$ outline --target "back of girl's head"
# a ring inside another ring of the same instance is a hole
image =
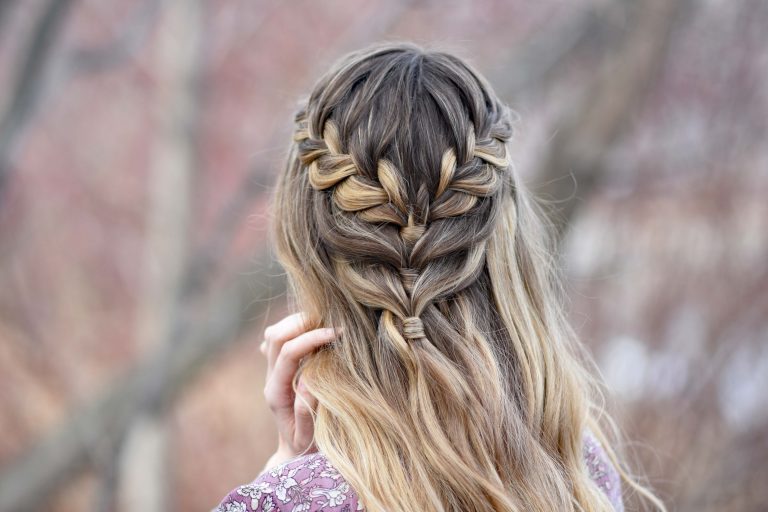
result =
[[[610,504],[588,477],[582,461],[583,432],[589,429],[605,444],[615,463],[619,463],[596,419],[605,416],[595,402],[599,386],[590,375],[561,310],[551,254],[539,217],[511,166],[507,145],[512,133],[512,114],[478,73],[456,56],[407,44],[383,44],[348,55],[321,78],[297,113],[294,140],[276,191],[274,234],[277,251],[300,307],[317,323],[343,328],[340,339],[306,360],[301,370],[309,390],[319,399],[314,428],[317,446],[345,476],[370,510],[610,510]],[[652,498],[622,472],[627,482]]]

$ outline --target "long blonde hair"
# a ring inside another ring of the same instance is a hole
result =
[[[625,482],[663,511],[663,503],[632,478],[609,441],[604,425],[613,423],[601,404],[601,389],[590,362],[565,320],[554,259],[538,209],[514,174],[506,147],[513,131],[511,113],[477,72],[456,56],[407,44],[382,44],[349,54],[320,79],[297,113],[294,140],[275,194],[274,243],[299,306],[321,325],[342,327],[341,338],[304,360],[300,375],[319,403],[315,417],[315,443],[353,487],[368,511],[524,511],[611,510],[610,502],[590,478],[582,457],[583,435],[589,429],[601,443]]]

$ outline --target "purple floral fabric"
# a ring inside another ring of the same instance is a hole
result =
[[[587,431],[584,436],[583,455],[591,478],[607,496],[613,507],[616,512],[624,512],[624,504],[622,498],[621,482],[620,477],[616,469],[606,455],[599,441],[595,438],[591,432]]]
[[[322,453],[314,453],[296,457],[265,471],[251,483],[237,487],[223,500],[213,512],[318,512],[348,512],[364,510],[355,492]],[[592,479],[608,497],[616,512],[624,512],[619,475],[607,458],[599,442],[590,433],[586,433],[583,450],[584,459]]]

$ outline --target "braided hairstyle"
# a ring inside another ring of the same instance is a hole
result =
[[[426,171],[405,175],[393,161],[401,165],[410,165],[388,147],[389,154],[366,155],[367,147],[349,145],[349,153],[344,152],[340,130],[335,121],[328,119],[320,126],[311,126],[304,111],[297,116],[298,129],[293,140],[298,141],[299,159],[307,168],[307,179],[314,190],[325,191],[314,204],[319,229],[338,269],[359,302],[382,313],[380,321],[390,339],[407,353],[406,341],[426,338],[421,314],[427,318],[428,331],[435,330],[438,339],[440,329],[451,327],[435,305],[436,300],[454,295],[475,282],[483,267],[485,248],[500,208],[500,198],[509,164],[505,144],[510,135],[509,122],[501,110],[496,117],[482,119],[483,138],[476,139],[473,125],[469,126],[460,147],[461,161],[457,163],[457,151],[451,146],[443,152],[437,176]],[[360,239],[365,242],[350,256],[348,249],[350,239]],[[345,222],[338,222],[339,215],[345,217]],[[321,139],[312,133],[322,133]]]
[[[506,145],[513,133],[513,115],[476,71],[454,55],[405,44],[380,44],[348,55],[321,78],[295,116],[296,125],[285,171],[280,175],[275,197],[274,239],[279,259],[287,270],[294,297],[319,325],[343,327],[340,339],[305,360],[300,372],[309,391],[318,398],[315,426],[315,444],[349,481],[368,510],[610,510],[610,504],[590,479],[581,460],[582,431],[589,427],[607,447],[607,439],[594,419],[590,377],[581,364],[554,294],[546,245],[532,208],[512,169]]]

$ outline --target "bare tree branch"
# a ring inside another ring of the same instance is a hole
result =
[[[31,32],[24,54],[21,58],[20,68],[9,101],[7,109],[0,120],[0,205],[4,193],[8,170],[22,133],[27,127],[35,111],[45,87],[45,75],[52,51],[64,25],[73,0],[49,0],[37,23]]]
[[[76,411],[39,444],[0,474],[0,510],[11,512],[26,510],[30,504],[52,493],[60,486],[90,465],[95,442],[107,443],[121,438],[134,417],[141,411],[159,412],[167,408],[204,366],[229,347],[241,340],[254,319],[262,318],[267,302],[285,292],[282,268],[265,253],[258,265],[248,264],[242,266],[240,272],[234,272],[225,287],[213,297],[199,299],[188,307],[175,324],[173,337],[185,342],[164,346],[148,356],[133,370],[93,401]],[[254,280],[243,277],[253,274]]]
[[[155,105],[156,132],[152,140],[151,167],[147,182],[149,197],[147,207],[144,263],[136,319],[136,345],[144,350],[164,344],[179,344],[185,341],[168,337],[167,333],[176,315],[175,309],[182,303],[179,298],[190,253],[190,227],[193,223],[193,194],[199,187],[199,140],[201,104],[200,86],[205,66],[202,49],[205,18],[200,0],[170,0],[164,12],[163,27],[158,39]],[[118,474],[117,501],[121,509],[160,512],[167,509],[170,472],[171,446],[167,443],[168,429],[164,416],[144,413],[133,419],[121,446],[126,447],[112,461]],[[151,12],[145,19],[155,18],[155,12]]]
[[[688,4],[688,0],[645,0],[634,5],[635,12],[625,38],[615,51],[609,47],[594,81],[586,88],[584,99],[565,115],[537,174],[537,181],[543,185],[537,190],[545,202],[554,199],[558,206],[554,220],[557,232],[557,239],[561,239],[579,205],[591,192],[605,172],[604,163],[606,154],[624,132],[632,113],[642,101],[649,86],[658,79],[659,71],[681,13]]]
[[[514,98],[523,93],[530,91],[539,91],[541,85],[547,82],[547,77],[571,56],[587,46],[600,42],[600,50],[604,50],[609,26],[608,19],[615,18],[626,11],[626,6],[621,3],[609,3],[598,7],[592,6],[584,9],[579,15],[565,17],[556,23],[550,23],[542,30],[537,31],[519,48],[502,57],[502,62],[491,70],[490,81],[505,99]],[[610,36],[616,39],[615,29]]]
[[[154,21],[157,17],[163,5],[165,0],[146,0],[132,15],[131,19],[122,24],[125,29],[115,37],[113,41],[101,47],[95,48],[81,48],[74,51],[70,58],[70,72],[76,75],[101,72],[107,71],[123,64],[131,57],[136,54],[146,40]]]
[[[119,478],[119,467],[116,462],[123,447],[124,438],[112,440],[111,446],[107,446],[102,452],[103,456],[99,457],[94,463],[94,466],[98,472],[99,476],[99,480],[93,500],[93,508],[94,512],[112,512],[116,510],[117,504],[116,498],[118,489]]]
[[[71,8],[72,0],[50,0],[30,35],[30,39],[22,56],[15,84],[8,103],[8,107],[0,119],[0,205],[16,149],[34,115],[49,98],[47,91],[56,88],[49,83],[53,77],[45,75],[51,71],[50,56]],[[164,0],[147,0],[135,12],[131,21],[125,24],[126,29],[112,42],[100,48],[82,48],[74,51],[62,66],[55,80],[60,83],[80,74],[102,72],[120,65],[137,52],[147,37]],[[13,4],[14,0],[0,0],[0,28],[8,15],[8,11]]]
[[[12,10],[17,0],[0,0],[0,32],[4,28],[6,23],[10,16],[9,14]]]

